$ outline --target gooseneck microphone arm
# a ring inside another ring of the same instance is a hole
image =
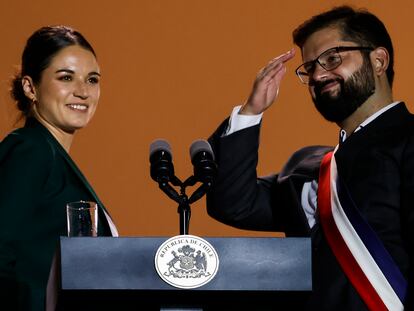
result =
[[[190,204],[198,200],[209,191],[212,185],[217,171],[217,166],[214,160],[214,154],[208,142],[204,140],[198,140],[192,143],[190,150],[191,161],[194,167],[194,174],[187,178],[183,183],[174,173],[174,167],[172,161],[171,147],[167,141],[160,139],[154,141],[150,146],[150,170],[151,178],[158,183],[160,189],[171,199],[178,203],[178,212],[180,216],[180,235],[187,235],[189,231],[189,224],[191,216],[191,209]],[[186,193],[186,187],[193,186],[198,182],[202,183],[193,193],[189,199]],[[180,194],[170,185],[170,182],[173,186],[180,187]]]
[[[184,184],[180,182],[181,184],[180,194],[166,182],[159,183],[159,188],[165,193],[173,200],[179,204],[177,210],[179,214],[180,224],[180,235],[187,235],[189,231],[189,224],[191,216],[190,199],[189,201],[188,197],[185,192],[185,188]]]
[[[180,203],[181,199],[180,196],[175,189],[171,187],[172,186],[167,183],[169,182],[159,182],[159,188],[170,198],[178,203]]]
[[[204,183],[196,189],[190,197],[189,200],[189,204],[191,204],[197,201],[203,197],[209,190],[211,188],[211,184]]]

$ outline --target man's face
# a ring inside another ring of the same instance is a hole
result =
[[[368,56],[363,56],[360,51],[346,51],[338,53],[343,63],[333,70],[328,71],[316,64],[314,70],[310,75],[309,88],[312,99],[317,109],[325,119],[334,122],[342,122],[360,107],[375,91],[375,82],[372,67]],[[334,47],[343,46],[358,46],[355,42],[343,41],[337,29],[333,28],[326,28],[312,34],[305,43],[302,50],[304,63],[315,59],[323,52]]]

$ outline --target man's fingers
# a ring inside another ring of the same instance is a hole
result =
[[[259,80],[263,80],[264,79],[270,75],[274,72],[281,68],[281,63],[278,63],[271,66],[267,66],[265,67],[259,72],[258,77]]]
[[[274,74],[274,70],[278,71],[281,67],[282,69],[283,64],[291,59],[295,56],[295,51],[292,47],[292,49],[285,53],[278,56],[270,61],[267,66],[266,66],[259,71],[258,78],[262,79],[268,75],[272,75]]]
[[[271,65],[277,63],[283,62],[283,63],[288,61],[294,57],[296,53],[294,48],[292,48],[292,49],[272,59],[268,64]]]
[[[281,71],[286,71],[286,67],[283,63],[279,63],[279,64],[272,69],[271,69],[267,72],[263,74],[262,81],[266,82],[271,79],[272,79]]]
[[[277,71],[273,77],[271,78],[273,79],[275,83],[280,84],[280,83],[282,79],[286,73],[287,69],[286,66],[283,65],[281,69]]]

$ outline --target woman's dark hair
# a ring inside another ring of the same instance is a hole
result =
[[[18,109],[22,112],[24,118],[31,114],[31,101],[26,96],[23,90],[22,81],[22,76],[30,76],[35,84],[40,82],[42,73],[49,65],[53,57],[61,50],[66,47],[73,45],[78,45],[90,51],[97,57],[92,47],[86,39],[78,31],[66,26],[47,26],[41,28],[33,33],[28,39],[22,55],[21,68],[20,72],[16,74],[12,81],[11,95],[16,100]]]
[[[366,10],[362,9],[356,10],[349,6],[340,6],[315,16],[306,21],[293,31],[293,40],[296,45],[302,48],[308,38],[314,33],[325,28],[334,27],[340,31],[343,40],[348,40],[362,45],[374,48],[381,47],[385,48],[389,54],[389,65],[386,72],[389,84],[392,86],[394,75],[394,52],[391,39],[383,23],[374,15]]]

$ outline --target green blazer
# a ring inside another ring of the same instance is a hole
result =
[[[49,131],[35,119],[29,117],[24,127],[16,130],[9,134],[0,144],[0,309],[6,310],[45,310],[45,290],[49,274],[52,258],[56,249],[59,236],[67,235],[66,203],[73,201],[85,200],[98,202],[98,235],[105,236],[111,235],[107,220],[103,213],[104,206],[86,179],[67,153]]]

